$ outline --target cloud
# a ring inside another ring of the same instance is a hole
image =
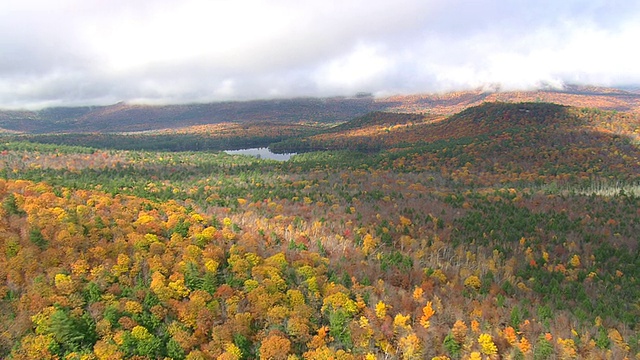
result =
[[[0,107],[11,108],[69,105],[107,104],[122,101],[157,103],[172,103],[279,97],[348,95],[361,91],[383,94],[446,91],[498,84],[506,89],[534,88],[543,84],[586,83],[598,85],[627,85],[640,83],[637,51],[634,46],[640,34],[640,3],[618,0],[526,0],[503,2],[490,1],[382,0],[325,1],[295,0],[158,0],[153,2],[64,0],[57,2],[41,0],[24,0],[0,5]]]

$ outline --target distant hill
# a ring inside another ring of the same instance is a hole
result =
[[[450,115],[485,102],[546,102],[579,107],[586,107],[627,112],[640,112],[640,95],[638,91],[586,86],[567,86],[561,90],[547,90],[508,92],[479,90],[436,94],[403,95],[384,98],[375,98],[366,96],[323,98],[308,98],[273,100],[156,106],[120,103],[108,106],[49,108],[38,111],[18,111],[0,110],[0,132],[14,132],[38,134],[45,133],[94,133],[133,132],[166,129],[177,129],[190,126],[225,123],[252,123],[259,122],[294,123],[341,123],[378,111],[413,114]]]
[[[136,105],[121,103],[108,106],[69,108],[50,108],[37,111],[0,111],[0,128],[11,131],[34,133],[131,132],[177,128],[198,125],[226,123],[250,123],[263,121],[285,123],[316,122],[342,122],[375,110],[381,110],[389,106],[390,102],[378,102],[370,98],[309,98],[278,100],[262,100],[242,102],[226,102],[202,104],[169,105],[165,106]]]
[[[503,133],[510,133],[532,130],[547,132],[548,136],[560,136],[577,131],[622,136],[636,141],[640,140],[640,113],[609,111],[592,108],[584,108],[540,102],[487,102],[469,107],[458,113],[449,116],[443,115],[420,115],[414,114],[374,112],[311,135],[291,138],[270,146],[275,152],[303,152],[316,150],[347,149],[363,151],[375,151],[408,146],[412,144],[419,144],[475,138],[481,136],[496,136]]]
[[[449,115],[457,113],[469,107],[482,104],[484,102],[544,102],[579,107],[586,107],[629,112],[640,112],[640,91],[627,90],[599,87],[569,85],[560,90],[549,89],[545,90],[526,91],[488,92],[484,90],[453,92],[438,94],[424,94],[389,97],[388,101],[398,104],[387,107],[385,111],[393,111],[407,113],[426,112]]]

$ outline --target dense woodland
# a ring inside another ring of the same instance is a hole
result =
[[[130,134],[140,150],[109,149],[105,134],[4,136],[0,144],[0,357],[19,359],[463,359],[640,359],[640,114],[533,102],[529,103],[484,103],[452,115],[373,113],[334,126],[308,124],[289,127],[258,123],[197,126],[164,132]],[[227,155],[215,146],[186,149],[158,145],[159,136],[217,140],[270,147],[275,150],[300,152],[286,162]]]

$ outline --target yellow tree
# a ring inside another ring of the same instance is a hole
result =
[[[291,347],[291,343],[288,339],[278,332],[274,331],[262,341],[260,346],[259,351],[260,360],[286,360],[289,356]]]
[[[430,319],[435,313],[432,306],[432,302],[430,300],[422,310],[423,314],[420,319],[420,324],[426,329],[428,329],[430,325]]]

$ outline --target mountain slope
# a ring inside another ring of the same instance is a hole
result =
[[[397,113],[374,112],[328,129],[318,134],[300,138],[293,138],[271,146],[280,151],[307,151],[317,149],[343,149],[375,150],[395,147],[401,144],[408,144],[430,142],[447,139],[449,140],[485,134],[523,126],[540,125],[557,121],[565,114],[566,108],[560,105],[544,103],[483,103],[485,104],[470,107],[452,116],[424,115]]]
[[[528,91],[488,91],[480,89],[473,91],[463,91],[438,94],[422,94],[392,97],[387,99],[398,103],[398,105],[387,107],[387,111],[414,113],[428,112],[449,115],[457,113],[468,107],[479,105],[485,102],[546,102],[578,107],[586,107],[629,112],[640,112],[640,93],[636,91],[629,91],[612,88],[585,86],[573,86],[569,85],[561,89],[555,89]]]
[[[518,181],[534,181],[539,177],[565,181],[567,172],[586,178],[597,172],[636,180],[640,171],[640,115],[571,107],[544,103],[484,103],[446,118],[420,117],[405,114],[375,113],[311,136],[290,139],[271,145],[272,150],[283,152],[300,152],[322,149],[346,149],[364,151],[389,150],[381,156],[390,156],[387,162],[391,168],[402,167],[409,171],[438,171],[442,168],[452,168],[458,180],[491,186],[496,183]]]
[[[236,102],[155,106],[120,103],[108,106],[45,109],[38,111],[0,111],[0,129],[25,133],[70,132],[125,132],[155,130],[227,122],[258,122],[265,121],[289,123],[307,122],[340,123],[376,111],[417,114],[451,115],[484,102],[550,102],[564,105],[630,112],[640,112],[640,96],[637,92],[606,88],[569,86],[562,90],[546,90],[513,92],[502,92],[479,90],[434,94],[403,95],[384,98],[359,97],[349,98],[338,97],[317,99],[309,98]]]
[[[215,124],[225,122],[236,122],[240,123],[262,121],[294,123],[301,122],[341,122],[385,107],[385,103],[378,103],[369,98],[330,98],[320,99],[303,98],[299,99],[273,100],[159,106],[133,105],[121,103],[109,106],[74,108],[57,108],[38,111],[0,111],[0,128],[22,132],[36,133],[59,132],[128,132],[181,127],[206,124]]]

